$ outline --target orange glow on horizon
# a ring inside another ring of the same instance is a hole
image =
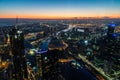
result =
[[[8,14],[0,14],[0,18],[16,18],[17,15],[19,19],[20,18],[27,18],[40,19],[71,19],[75,17],[79,18],[77,19],[82,18],[90,18],[88,17],[95,18],[100,18],[104,17],[115,18],[120,18],[120,15],[118,14],[114,15],[110,16],[112,15],[106,16],[99,16],[92,14],[94,15],[89,15],[85,16],[81,15],[82,16],[74,16],[65,14],[65,15],[60,16],[54,15],[54,17],[52,13],[52,15],[37,15],[33,14],[35,15],[28,14],[22,15]]]

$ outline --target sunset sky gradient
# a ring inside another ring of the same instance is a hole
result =
[[[120,17],[120,0],[0,0],[0,18],[16,18],[17,15],[20,18],[64,18],[81,17],[106,17],[104,16],[111,17]]]

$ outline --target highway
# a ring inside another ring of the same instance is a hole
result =
[[[98,68],[95,66],[83,56],[80,54],[78,54],[78,58],[81,59],[83,60],[81,61],[83,61],[89,65],[93,68],[103,76],[108,80],[112,80],[114,79],[110,77],[105,74],[103,70]]]

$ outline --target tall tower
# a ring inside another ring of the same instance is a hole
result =
[[[23,80],[28,78],[27,68],[25,55],[24,48],[25,48],[24,45],[24,37],[22,31],[17,30],[19,29],[14,28],[9,32],[10,38],[10,42],[11,50],[13,57],[12,56],[13,60],[13,67],[14,65],[13,78],[16,80]]]
[[[112,34],[116,31],[115,30],[116,25],[112,23],[108,25],[108,27],[107,36],[110,37],[112,35],[114,35]]]

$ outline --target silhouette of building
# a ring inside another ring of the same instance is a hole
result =
[[[108,30],[107,35],[109,35],[113,34],[116,26],[115,24],[111,23],[112,24],[108,24]]]
[[[10,37],[10,44],[12,56],[13,64],[13,79],[18,80],[23,80],[28,78],[27,68],[25,55],[24,48],[24,37],[22,31],[18,30],[17,28],[13,28],[9,33]]]
[[[41,76],[43,80],[58,80],[58,77],[56,77],[60,74],[56,71],[58,71],[58,65],[59,55],[61,52],[59,51],[65,50],[63,49],[67,48],[67,44],[66,44],[62,41],[58,39],[56,38],[58,37],[55,37],[51,36],[48,40],[44,41],[43,42],[41,46],[42,46],[41,51],[40,49],[37,53],[36,59],[37,57],[37,64],[39,72],[39,74],[38,72],[39,76]]]

